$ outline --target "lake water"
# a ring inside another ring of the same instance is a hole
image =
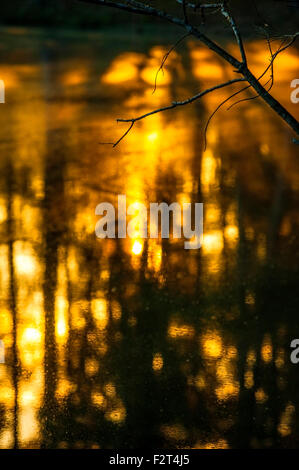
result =
[[[206,49],[189,40],[170,56],[163,73],[159,73],[157,91],[152,94],[156,73],[170,41],[148,36],[85,33],[54,33],[30,30],[10,29],[1,31],[0,77],[5,83],[6,103],[0,105],[0,337],[5,347],[5,363],[0,365],[0,448],[252,448],[299,447],[299,366],[290,362],[290,340],[299,337],[299,211],[299,170],[298,147],[292,144],[292,132],[259,100],[243,102],[228,111],[225,104],[210,123],[204,150],[203,127],[218,103],[241,86],[220,90],[193,105],[141,120],[116,149],[102,143],[115,142],[127,128],[115,118],[134,117],[236,76]],[[184,250],[183,240],[142,239],[137,229],[135,239],[98,240],[95,236],[95,206],[105,201],[115,204],[118,194],[126,194],[128,203],[171,202],[204,202],[204,243],[200,250]],[[293,49],[277,59],[273,92],[297,118],[299,107],[290,102],[290,81],[298,77],[298,60]],[[269,65],[269,52],[261,39],[247,44],[250,62],[257,73]]]

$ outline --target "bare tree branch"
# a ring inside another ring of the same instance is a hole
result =
[[[222,14],[226,19],[229,23],[232,29],[234,34],[241,53],[242,60],[243,64],[247,65],[247,60],[245,51],[242,38],[238,27],[231,13],[228,9],[227,2],[224,2],[221,8],[221,12]]]
[[[184,19],[186,24],[189,24],[188,15],[187,16],[186,0],[182,0],[183,11]]]
[[[206,95],[207,94],[217,90],[235,83],[241,82],[246,80],[243,78],[237,78],[239,79],[234,79],[217,85],[211,88],[205,90],[185,100],[181,101],[175,101],[170,105],[156,109],[147,113],[142,115],[135,118],[126,119],[118,118],[117,122],[131,123],[130,126],[123,136],[115,143],[114,142],[113,147],[116,147],[130,131],[135,123],[148,117],[155,114],[190,104]]]
[[[184,20],[169,14],[159,9],[154,8],[136,0],[124,0],[125,4],[118,1],[106,0],[77,0],[81,2],[89,3],[101,6],[105,6],[117,8],[133,13],[147,15],[162,19],[175,25],[183,27],[191,34],[205,44],[208,48],[212,50],[223,58],[237,69],[242,67],[242,63],[239,61],[228,52],[208,37],[196,27],[185,23]]]

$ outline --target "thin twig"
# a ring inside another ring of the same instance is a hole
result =
[[[212,113],[209,117],[205,126],[204,131],[204,150],[206,150],[207,146],[207,131],[210,123],[213,117],[222,106],[231,99],[235,96],[249,88],[250,88],[250,85],[249,85],[239,90],[231,95],[220,103]]]
[[[247,60],[244,46],[243,41],[241,35],[234,18],[229,10],[226,4],[224,5],[221,8],[221,12],[222,14],[226,19],[229,23],[232,29],[234,34],[241,53],[242,61],[244,65],[247,63]]]
[[[133,127],[135,123],[135,121],[132,121],[129,127],[125,133],[121,136],[121,138],[116,141],[116,142],[112,144],[114,149],[122,140],[123,140]],[[119,121],[121,120],[116,120]]]
[[[176,48],[186,37],[190,36],[190,33],[188,33],[179,38],[179,39],[167,52],[164,56],[163,58],[160,66],[156,73],[154,87],[152,94],[154,94],[157,88],[157,81],[158,75],[160,71],[163,71],[163,68],[169,56]]]
[[[234,107],[235,106],[241,103],[246,101],[250,101],[256,99],[260,97],[260,95],[255,95],[250,97],[241,99],[236,102],[232,103],[226,110],[228,111]],[[265,87],[271,80],[271,77],[263,86]],[[269,88],[267,89],[268,93],[271,89],[272,87],[272,83]],[[251,88],[251,85],[245,88],[247,89]],[[242,90],[240,90],[240,92],[246,90],[244,89]]]
[[[191,34],[197,38],[202,42],[210,49],[223,58],[237,69],[242,67],[242,63],[240,62],[227,51],[220,46],[214,41],[193,25],[186,24],[185,21],[168,13],[135,0],[125,0],[125,4],[118,1],[106,0],[77,0],[81,2],[121,9],[132,13],[152,16],[166,21],[184,28]],[[221,3],[217,4],[213,4],[218,6],[223,4]],[[208,4],[203,6],[208,8]]]
[[[192,9],[194,11],[199,8],[208,9],[210,9],[219,8],[223,6],[223,2],[218,2],[220,3],[208,4],[200,4],[200,6],[197,4],[192,3],[188,3],[186,4],[186,8]],[[183,0],[176,0],[177,3],[182,4],[183,2]]]

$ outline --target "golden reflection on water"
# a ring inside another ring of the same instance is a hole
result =
[[[264,403],[269,403],[269,433],[262,436],[259,427],[240,433],[247,446],[262,446],[274,439],[296,436],[293,417],[296,410],[295,398],[286,396],[277,404],[277,386],[283,389],[287,374],[284,343],[278,344],[277,325],[287,327],[286,316],[281,318],[273,304],[265,325],[263,318],[269,311],[256,278],[262,277],[268,261],[282,245],[287,246],[280,259],[284,269],[293,267],[287,240],[299,220],[293,203],[282,209],[285,188],[297,198],[299,189],[299,168],[288,132],[259,104],[235,107],[216,116],[208,134],[208,147],[204,152],[201,129],[209,114],[228,92],[220,91],[199,105],[170,114],[158,114],[139,123],[115,151],[99,142],[114,140],[123,129],[113,121],[117,116],[132,117],[169,103],[176,97],[188,96],[201,87],[211,85],[231,75],[231,71],[191,41],[188,45],[189,74],[185,74],[180,53],[173,53],[159,77],[157,92],[152,94],[157,70],[167,49],[163,46],[148,47],[144,53],[122,52],[114,57],[105,57],[99,67],[93,67],[92,57],[84,57],[84,68],[79,57],[43,59],[41,63],[12,65],[9,61],[0,67],[0,75],[7,87],[9,104],[0,115],[2,140],[0,214],[1,336],[6,346],[6,364],[0,364],[0,447],[107,447],[128,442],[114,436],[136,428],[135,444],[151,441],[163,446],[206,448],[226,448],[239,445],[234,436],[243,424],[239,420],[249,400],[251,417]],[[116,203],[118,194],[127,194],[127,204],[155,201],[204,202],[204,236],[202,250],[185,252],[181,240],[142,239],[138,225],[131,240],[96,240],[94,233],[96,204],[105,201]],[[277,63],[276,92],[295,114],[295,107],[288,102],[289,85],[297,66],[293,51],[288,51]],[[267,51],[259,41],[248,44],[250,59],[258,72],[268,63]],[[271,367],[275,385],[260,376],[263,370],[268,374]],[[91,83],[94,87],[93,104],[90,93]]]

